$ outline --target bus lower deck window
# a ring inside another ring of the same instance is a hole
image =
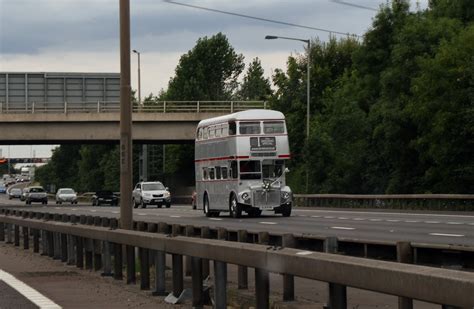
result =
[[[260,161],[252,160],[248,160],[250,161],[240,161],[240,179],[261,179],[261,165]]]
[[[228,172],[227,167],[221,167],[222,179],[227,179],[228,177]]]

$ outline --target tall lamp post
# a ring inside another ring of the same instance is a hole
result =
[[[309,142],[310,122],[310,78],[311,48],[311,42],[308,38],[307,40],[303,39],[288,37],[277,36],[269,35],[268,35],[264,38],[268,40],[277,39],[282,39],[299,41],[307,43],[308,52],[307,67],[307,99],[306,132],[306,137],[307,143]],[[307,166],[306,177],[306,192],[308,192],[309,174],[309,169]]]
[[[147,165],[148,158],[147,145],[143,143],[142,148],[142,154],[140,180],[147,181]],[[134,48],[133,53],[137,54],[138,58],[138,102],[140,110],[143,107],[141,97],[141,71],[140,56],[140,52],[135,49]]]

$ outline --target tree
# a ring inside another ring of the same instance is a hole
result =
[[[260,61],[257,56],[250,64],[246,74],[243,79],[243,82],[238,92],[237,97],[241,100],[267,100],[271,96],[272,92],[270,85],[270,81],[264,77],[264,71],[261,65]]]
[[[209,38],[207,37],[199,38],[194,48],[180,58],[179,63],[175,71],[175,76],[169,81],[168,90],[163,94],[163,99],[170,100],[227,100],[231,98],[237,86],[237,79],[244,68],[243,55],[236,53],[224,34],[219,33]]]

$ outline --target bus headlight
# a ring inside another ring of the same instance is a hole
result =
[[[288,192],[284,191],[282,192],[281,193],[281,198],[283,202],[284,202],[288,201],[291,197],[291,192]]]
[[[244,201],[247,202],[250,200],[250,195],[246,192],[241,195],[241,196]]]

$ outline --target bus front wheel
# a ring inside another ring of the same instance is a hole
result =
[[[209,204],[209,200],[207,195],[205,195],[204,198],[204,202],[203,209],[204,213],[206,216],[207,217],[211,217],[212,215],[210,211]]]
[[[230,199],[229,206],[230,216],[234,218],[240,218],[242,214],[242,207],[239,205],[236,197],[233,193]]]

